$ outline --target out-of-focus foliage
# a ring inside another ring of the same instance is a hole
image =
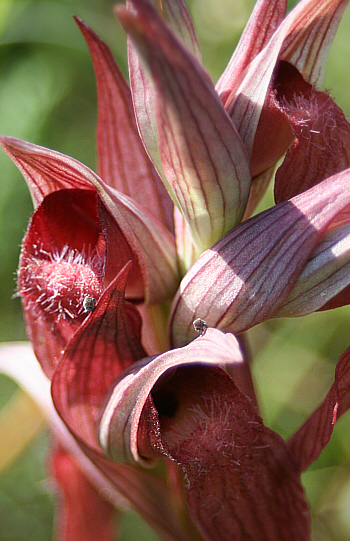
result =
[[[25,139],[66,153],[95,169],[96,97],[94,75],[86,45],[72,17],[74,13],[85,20],[111,47],[122,70],[126,73],[125,36],[112,15],[114,0],[0,0],[0,133]],[[255,358],[254,369],[263,413],[269,425],[287,438],[323,397],[331,381],[336,360],[349,344],[350,311],[347,307],[333,312],[318,314],[292,321],[272,321],[255,329],[252,335],[252,347]],[[0,473],[0,541],[47,541],[51,539],[53,524],[53,488],[46,478],[46,453],[48,442],[47,434],[41,434],[11,468]],[[0,341],[26,339],[19,298],[15,298],[15,277],[21,240],[32,209],[30,198],[21,175],[9,159],[0,153]],[[337,425],[332,441],[304,478],[308,496],[316,513],[314,541],[347,541],[350,537],[350,421],[347,414]],[[204,63],[215,81],[224,68],[254,5],[254,0],[191,0],[189,4],[202,48]],[[348,116],[350,112],[350,42],[349,38],[350,14],[348,10],[341,24],[331,51],[324,84]],[[132,514],[125,516],[121,526],[121,539],[155,540],[156,536]],[[15,384],[0,375],[0,408],[15,392]]]

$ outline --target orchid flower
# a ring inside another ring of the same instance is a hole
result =
[[[215,87],[204,68],[193,24],[183,0],[129,0],[116,8],[116,16],[128,34],[129,89],[107,46],[81,19],[76,20],[88,44],[96,74],[98,95],[98,174],[68,156],[17,139],[1,136],[1,145],[21,171],[29,187],[35,208],[23,241],[18,274],[18,293],[21,297],[29,337],[42,371],[33,368],[34,357],[27,351],[7,346],[1,368],[20,381],[43,404],[58,443],[52,469],[65,497],[59,538],[69,540],[112,539],[112,509],[133,506],[166,540],[244,541],[306,541],[310,539],[310,515],[300,475],[313,462],[330,439],[335,422],[350,406],[350,348],[340,357],[333,384],[325,399],[288,442],[264,424],[254,390],[246,344],[246,331],[270,318],[298,316],[350,303],[350,127],[344,115],[321,86],[327,55],[347,0],[302,0],[287,16],[285,0],[259,0],[231,60]],[[253,214],[270,181],[274,181],[276,205],[258,214]],[[43,384],[34,387],[30,374]]]

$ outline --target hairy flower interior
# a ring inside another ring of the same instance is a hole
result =
[[[34,252],[26,257],[25,265],[21,268],[18,291],[19,295],[28,300],[34,310],[38,308],[56,315],[58,320],[62,319],[66,320],[80,318],[85,318],[88,313],[84,305],[84,301],[87,296],[97,301],[103,290],[102,279],[102,271],[103,259],[95,248],[87,247],[81,252],[66,246],[59,252],[49,252],[41,247],[35,247]]]

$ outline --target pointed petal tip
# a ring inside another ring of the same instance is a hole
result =
[[[135,19],[130,11],[125,5],[121,4],[118,4],[114,6],[113,11],[115,16],[120,23],[123,27],[126,32],[129,25]]]
[[[85,21],[81,18],[79,16],[73,15],[73,19],[74,19],[77,25],[83,34],[84,35],[90,34],[95,35],[96,35],[97,38],[97,35]]]
[[[24,146],[25,141],[22,140],[14,137],[8,136],[0,135],[0,144],[6,152],[6,149],[16,148],[17,147]]]

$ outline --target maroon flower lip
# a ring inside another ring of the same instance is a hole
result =
[[[164,0],[155,7],[149,0],[127,0],[126,6],[118,6],[115,13],[128,35],[129,89],[106,44],[80,19],[76,19],[89,47],[97,79],[98,103],[98,175],[71,157],[10,137],[1,137],[1,146],[23,173],[36,206],[23,242],[18,275],[18,292],[22,299],[28,334],[41,367],[51,382],[51,392],[58,444],[52,470],[63,489],[68,515],[66,533],[77,518],[73,504],[81,499],[85,523],[89,504],[95,510],[92,532],[103,532],[103,541],[111,539],[111,503],[116,504],[116,495],[140,512],[165,540],[246,541],[306,541],[310,539],[310,515],[300,476],[328,443],[336,420],[350,407],[349,348],[340,358],[332,387],[324,400],[287,443],[260,418],[244,332],[270,318],[297,316],[349,302],[350,228],[349,123],[329,95],[319,90],[328,51],[347,2],[343,0],[302,0],[287,16],[285,0],[259,0],[229,65],[215,87],[203,67],[197,37],[183,0]],[[271,179],[274,179],[276,206],[252,216]],[[113,499],[101,503],[99,495],[106,486]],[[75,530],[74,540],[87,536],[86,525]],[[87,481],[72,459],[72,454],[81,462]],[[275,176],[276,163],[284,158]],[[185,476],[187,486],[179,488]]]

